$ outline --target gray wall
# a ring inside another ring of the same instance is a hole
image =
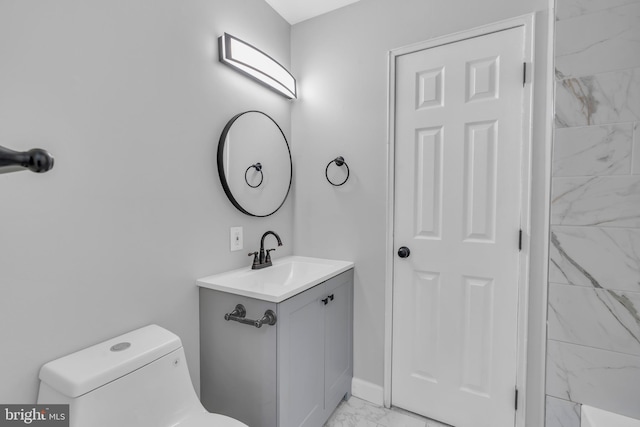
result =
[[[533,190],[534,217],[532,247],[531,338],[537,352],[544,337],[542,312],[546,278],[542,274],[545,265],[543,231],[547,220],[545,184],[545,123],[547,116],[545,84],[548,2],[544,0],[427,1],[421,0],[363,0],[345,8],[292,26],[292,67],[300,85],[300,98],[292,108],[292,127],[294,160],[297,172],[295,186],[295,250],[297,254],[351,260],[356,262],[355,286],[354,373],[357,378],[381,387],[383,383],[384,347],[386,199],[388,51],[395,48],[528,13],[542,11],[537,15],[535,128],[533,148],[534,175]],[[334,188],[325,181],[324,168],[336,155],[344,155],[351,171],[351,179],[343,187]],[[541,400],[544,357],[531,358],[531,397]],[[542,414],[541,403],[532,403],[538,414]],[[534,420],[530,425],[542,425],[542,420]]]
[[[579,404],[587,404],[640,419],[640,220],[640,21],[640,0],[557,0],[556,49],[556,124],[554,144],[549,295],[547,386],[547,427],[579,427]]]
[[[35,403],[39,368],[45,362],[132,329],[154,322],[182,336],[194,385],[199,388],[198,297],[196,278],[249,264],[247,252],[258,247],[260,234],[270,228],[280,233],[285,244],[274,256],[292,253],[292,201],[270,219],[252,219],[239,213],[226,199],[218,179],[215,158],[218,137],[226,121],[241,110],[260,109],[273,116],[290,135],[290,103],[217,62],[217,37],[226,31],[257,45],[288,66],[290,55],[290,26],[262,0],[143,0],[125,1],[71,0],[0,0],[0,144],[20,151],[41,146],[56,156],[55,169],[43,175],[24,172],[0,175],[0,403]],[[245,251],[229,253],[229,226],[245,226]]]

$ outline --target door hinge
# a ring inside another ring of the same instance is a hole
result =
[[[526,62],[523,62],[523,87],[528,83],[530,82],[531,64]]]
[[[519,251],[523,250],[522,249],[523,232],[521,228],[519,231],[518,246]]]
[[[514,405],[516,412],[518,408],[518,390],[516,386],[515,391],[515,398]]]

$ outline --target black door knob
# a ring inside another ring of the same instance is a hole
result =
[[[401,258],[405,258],[409,257],[410,253],[410,249],[404,246],[398,249],[398,256]]]

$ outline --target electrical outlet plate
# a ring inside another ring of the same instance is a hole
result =
[[[230,251],[238,251],[243,249],[243,227],[230,227]]]

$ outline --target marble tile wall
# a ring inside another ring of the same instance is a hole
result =
[[[640,0],[556,0],[556,92],[554,145],[553,149],[549,275],[546,427],[578,427],[580,422],[580,404],[587,404],[640,419]]]
[[[628,69],[572,78],[560,78],[556,83],[556,127],[566,127],[587,126],[611,123],[635,122],[640,120],[640,68]],[[556,78],[560,74],[556,72]],[[560,25],[562,21],[556,24]]]
[[[581,405],[565,400],[547,396],[546,403],[546,425],[556,427],[580,427],[580,413]]]
[[[640,382],[640,357],[616,352],[607,351],[592,347],[571,344],[550,340],[548,347],[547,380],[547,394],[551,396],[596,407],[637,418],[639,399],[638,389]]]
[[[564,20],[583,15],[636,2],[638,0],[558,0],[556,3],[556,16],[557,20]]]
[[[640,59],[636,52],[640,49],[640,1],[629,4],[605,9],[558,22],[556,36],[555,54],[557,75],[562,78],[590,76],[609,71],[635,68],[640,67]],[[590,31],[583,31],[586,27]]]
[[[589,176],[628,175],[631,171],[633,137],[634,129],[632,123],[623,123],[610,125],[581,127],[559,128],[555,130],[553,173],[554,177]],[[638,156],[638,162],[640,167],[640,156]]]

